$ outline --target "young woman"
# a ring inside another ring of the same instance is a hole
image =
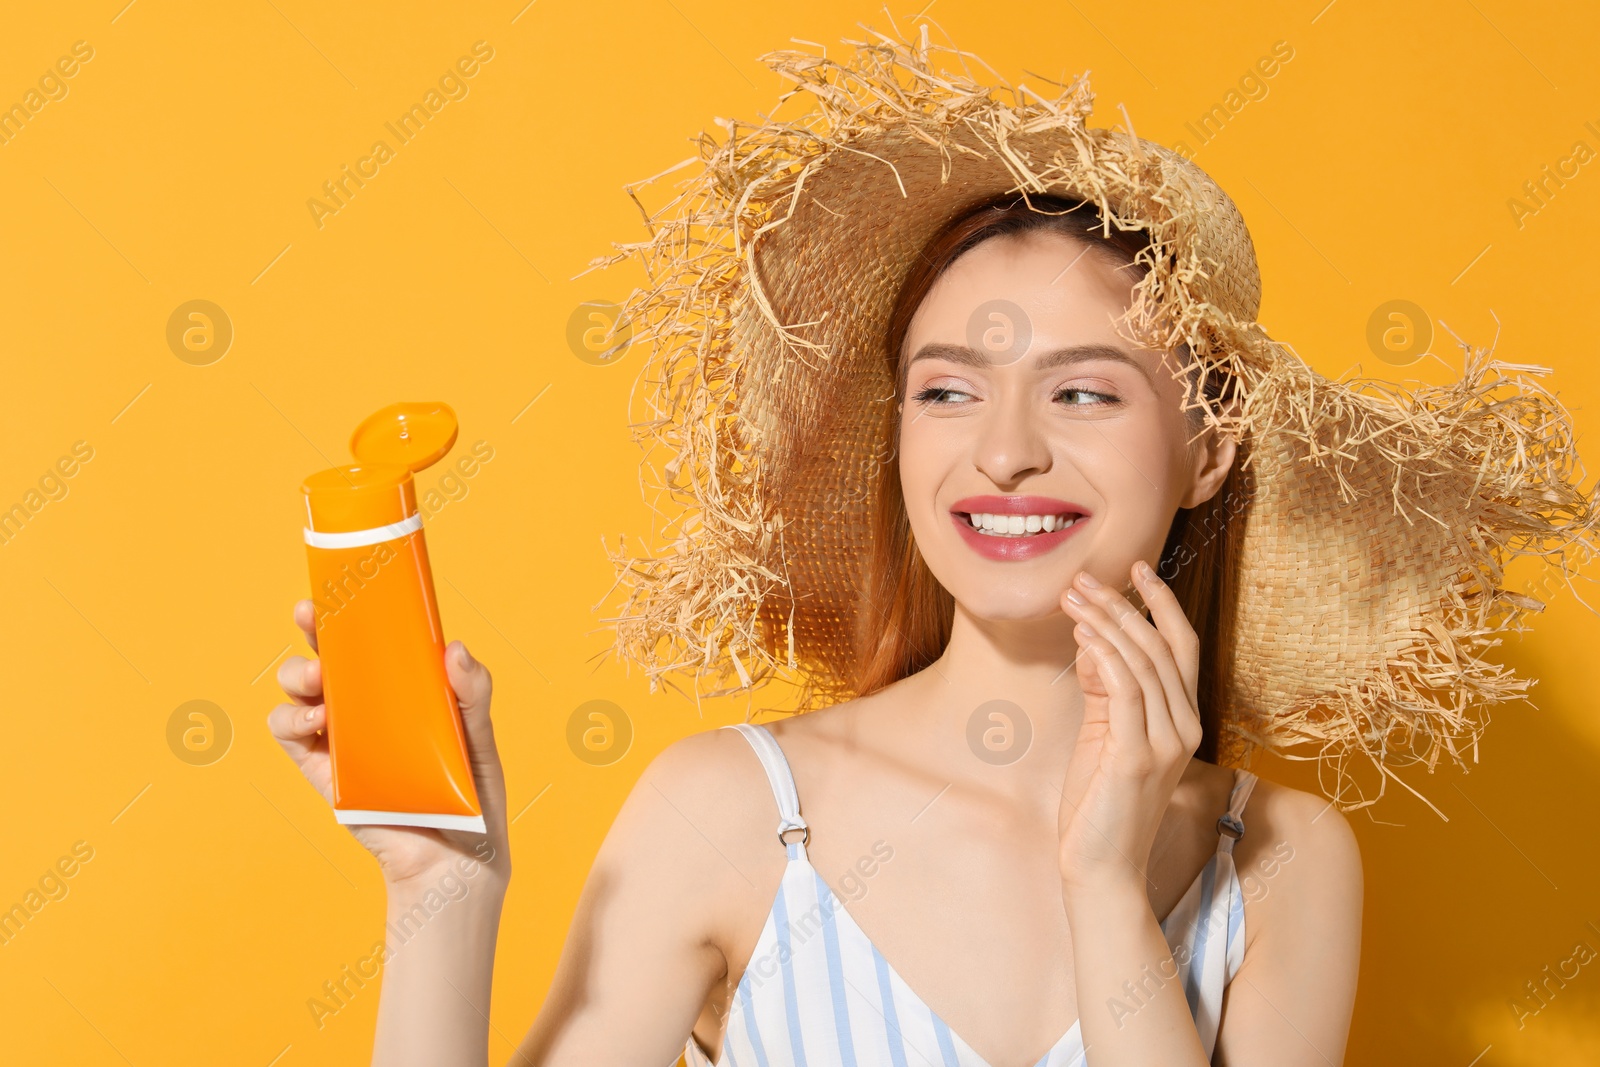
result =
[[[757,739],[718,729],[675,742],[646,768],[595,859],[547,1000],[513,1061],[540,1065],[667,1064],[685,1048],[721,1063],[965,1064],[1010,1067],[1064,1063],[1201,1065],[1215,1052],[1234,1067],[1340,1063],[1357,979],[1362,893],[1361,861],[1347,821],[1324,800],[1195,758],[1205,739],[1196,695],[1206,650],[1158,568],[1176,515],[1216,497],[1234,466],[1237,446],[1186,414],[1177,353],[1132,347],[1115,329],[1137,279],[1127,238],[1103,239],[1091,205],[1052,215],[1013,197],[957,217],[924,251],[925,268],[900,294],[898,469],[904,516],[924,562],[955,603],[948,643],[928,667],[862,697],[765,727],[781,751],[768,777]],[[484,1063],[495,933],[510,867],[502,775],[490,724],[490,671],[453,643],[446,662],[463,710],[495,856],[467,898],[446,908],[386,967],[374,1063]],[[475,843],[470,836],[401,828],[353,827],[383,868],[393,918],[407,912]],[[273,732],[325,796],[329,778],[317,662],[294,656],[278,672],[292,702],[272,712]],[[1024,353],[970,347],[969,324],[988,307],[1016,308],[1032,336]],[[800,803],[783,805],[794,827],[774,841],[787,767]],[[295,620],[314,642],[309,600],[300,602]]]
[[[712,730],[674,742],[645,769],[594,860],[549,993],[512,1062],[551,1067],[844,1064],[856,1067],[1197,1067],[1321,1067],[1342,1062],[1358,975],[1363,871],[1350,826],[1332,803],[1236,771],[1242,748],[1308,745],[1333,761],[1428,762],[1472,748],[1478,707],[1515,694],[1520,682],[1480,657],[1532,602],[1500,586],[1510,556],[1557,557],[1596,528],[1559,404],[1475,350],[1461,383],[1407,395],[1322,379],[1257,323],[1262,287],[1251,240],[1236,207],[1194,163],[1125,131],[1086,127],[1094,98],[1081,78],[1052,99],[974,82],[967,53],[935,70],[926,31],[916,44],[876,33],[845,60],[788,52],[768,60],[816,101],[801,119],[740,124],[698,141],[703,169],[634,246],[650,284],[629,300],[636,339],[651,341],[649,432],[670,456],[668,486],[697,506],[670,553],[630,565],[618,647],[656,674],[688,667],[754,684],[787,669],[833,705],[765,725]],[[490,722],[490,672],[453,643],[445,664],[462,708],[489,835],[355,826],[381,867],[397,925],[459,870],[475,870],[472,886],[385,962],[375,1064],[484,1064],[496,932],[510,869],[503,779]],[[329,770],[318,662],[295,655],[278,672],[290,701],[270,713],[272,732],[326,798]],[[316,647],[310,601],[294,617]]]

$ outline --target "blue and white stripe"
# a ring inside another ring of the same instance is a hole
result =
[[[810,863],[802,842],[785,842],[788,864],[752,956],[733,998],[720,1055],[715,1061],[690,1037],[683,1058],[688,1067],[939,1067],[991,1067],[919,998],[885,959]],[[1219,849],[1163,924],[1203,1044],[1209,1054],[1215,1046],[1223,989],[1243,961],[1244,906],[1231,852],[1232,837],[1222,836]],[[775,740],[766,730],[742,723],[738,727],[762,759],[777,798],[784,829],[804,829],[789,768]],[[1035,1067],[1083,1067],[1084,1051],[1077,1022]],[[1255,776],[1240,770],[1229,812],[1238,818]]]

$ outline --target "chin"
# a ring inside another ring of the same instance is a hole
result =
[[[1059,602],[1075,572],[1056,575],[1037,574],[1005,580],[975,581],[973,576],[964,574],[963,581],[952,583],[940,582],[951,593],[961,612],[972,618],[989,622],[1029,622],[1065,618]]]
[[[1021,623],[1044,622],[1066,618],[1056,599],[1046,599],[1034,597],[1031,602],[1017,601],[1000,604],[989,602],[973,603],[969,601],[958,601],[959,609],[970,618],[989,623]]]

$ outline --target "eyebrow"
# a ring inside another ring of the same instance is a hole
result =
[[[1042,352],[1034,362],[1034,369],[1043,370],[1090,360],[1109,360],[1126,364],[1137,369],[1149,380],[1150,372],[1146,364],[1122,348],[1104,343],[1092,343],[1062,347]],[[960,364],[982,368],[994,365],[999,361],[992,360],[984,353],[964,345],[935,342],[922,346],[907,363],[907,368],[912,363],[926,359],[941,359]]]

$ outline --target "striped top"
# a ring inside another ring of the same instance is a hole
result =
[[[800,1067],[807,1064],[852,1067],[991,1067],[923,1001],[892,968],[810,863],[805,848],[810,832],[801,816],[793,778],[780,746],[767,730],[748,724],[736,724],[762,762],[780,809],[778,834],[789,860],[765,923],[733,998],[721,1051],[715,1060],[691,1034],[682,1057],[687,1067]],[[1232,856],[1232,844],[1243,832],[1242,812],[1257,776],[1239,769],[1227,813],[1218,819],[1219,848],[1162,924],[1206,1054],[1214,1051],[1224,988],[1238,970],[1244,955],[1244,904]],[[1036,1067],[1082,1067],[1085,1055],[1079,1020],[1037,1062]],[[1129,996],[1126,1007],[1131,1015],[1140,1003]]]

